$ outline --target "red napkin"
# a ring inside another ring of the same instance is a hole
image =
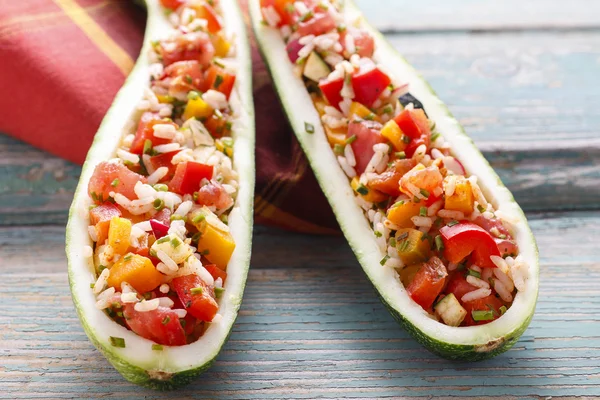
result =
[[[97,128],[134,63],[143,41],[145,14],[143,9],[126,0],[21,0],[4,2],[0,10],[0,131],[15,137],[58,156],[79,164],[83,162]],[[325,234],[338,233],[338,225],[282,112],[265,66],[253,43],[254,88],[257,134],[256,154],[257,174],[255,205],[256,221],[302,232]]]

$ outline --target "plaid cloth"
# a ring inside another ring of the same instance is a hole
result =
[[[145,11],[128,0],[0,0],[0,122],[0,131],[8,134],[70,161],[81,164],[103,117],[133,66],[142,44],[145,20]],[[257,166],[257,183],[255,201],[256,222],[307,233],[336,234],[339,230],[331,211],[290,128],[280,107],[266,69],[253,43],[254,88],[257,134],[256,156]]]

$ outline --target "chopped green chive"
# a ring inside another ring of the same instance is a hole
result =
[[[171,320],[169,316],[167,316],[160,322],[164,325],[168,324],[170,321]]]
[[[424,189],[420,189],[420,193],[423,197],[427,199],[430,195],[429,191],[428,191]]]
[[[346,144],[350,144],[357,140],[357,136],[356,135],[352,135],[352,136],[346,139],[345,142]]]
[[[395,155],[400,159],[405,159],[406,157],[406,153],[403,151],[399,151],[401,152],[396,152]]]
[[[149,255],[153,257],[157,257],[157,253],[154,249],[150,249],[149,251]]]
[[[302,57],[303,58],[298,58],[296,61],[296,65],[302,65],[306,60],[306,58]]]
[[[119,183],[120,182],[118,178],[115,179],[111,182],[111,186],[114,187],[116,187]]]
[[[174,214],[170,216],[170,221],[181,220],[187,222],[187,218],[186,216],[176,215],[178,214]]]
[[[151,154],[152,152],[152,142],[150,139],[146,139],[144,143],[143,152],[145,154]]]
[[[407,250],[409,248],[410,244],[411,243],[407,240],[402,240],[402,241],[398,243],[397,249],[399,252],[403,252]]]
[[[337,26],[337,31],[340,33],[345,31],[346,29],[346,28],[345,24],[341,24]]]
[[[396,247],[396,239],[394,238],[390,238],[389,242],[389,246],[394,247]]]
[[[478,321],[486,321],[493,320],[494,318],[493,312],[490,310],[482,311],[484,310],[473,310],[472,312],[472,316],[473,320]]]
[[[225,290],[224,288],[220,287],[216,287],[214,288],[215,296],[218,298],[220,298],[224,292]]]
[[[503,305],[504,306],[502,306],[499,308],[500,314],[501,315],[505,314],[507,310],[507,307]]]
[[[435,238],[435,244],[438,251],[442,251],[444,248],[444,244],[441,235],[437,235]]]
[[[380,265],[382,265],[382,266],[386,264],[386,263],[389,259],[390,258],[389,255],[385,255],[380,261]]]
[[[315,128],[313,124],[306,122],[304,123],[305,129],[305,131],[310,134],[314,133],[315,132]]]
[[[190,289],[191,294],[195,295],[204,293],[203,292],[203,288],[201,287],[195,287]]]
[[[132,258],[132,254],[127,254],[124,258],[123,257],[124,261],[130,261]]]
[[[382,233],[379,231],[374,231],[374,235],[379,238],[380,237],[382,237]]]
[[[196,91],[190,91],[187,96],[188,99],[190,100],[194,100],[200,98],[200,93]]]
[[[506,239],[507,236],[505,234],[501,234],[497,236],[499,237],[498,238],[502,239]]]
[[[403,135],[402,137],[402,141],[407,144],[409,144],[411,142],[411,138],[408,136],[407,135]]]
[[[451,227],[456,225],[459,224],[459,221],[455,220],[452,220],[448,222],[447,225],[447,226]]]
[[[161,351],[163,350],[163,346],[159,344],[152,344],[152,350],[157,351]]]
[[[213,87],[216,89],[222,84],[223,80],[224,80],[222,75],[217,75],[215,79],[215,81]]]
[[[367,195],[369,193],[369,189],[365,186],[362,184],[360,184],[356,189],[357,192],[362,195]]]
[[[214,58],[213,63],[216,65],[221,68],[226,68],[225,64],[223,64],[220,60],[216,59],[215,60]]]
[[[432,237],[427,233],[423,233],[423,235],[421,237],[421,241],[424,241],[429,239]]]
[[[178,238],[174,237],[175,238],[171,239],[170,243],[173,248],[176,248],[181,245],[181,241]]]
[[[161,244],[167,242],[171,239],[170,236],[165,236],[161,238],[156,241],[157,244]]]
[[[160,184],[155,184],[153,187],[156,191],[165,192],[169,191],[168,190],[168,186],[166,184],[162,184],[158,183]]]
[[[366,120],[370,120],[371,121],[375,119],[376,115],[372,112],[370,113],[366,116],[365,117],[364,119]]]
[[[400,206],[405,204],[405,201],[403,200],[401,200],[397,202],[392,205],[393,208]]]
[[[304,22],[309,19],[313,17],[313,12],[311,11],[309,11],[301,17],[299,21],[302,22]]]
[[[468,275],[473,276],[477,278],[481,278],[481,273],[472,269],[468,269],[467,274]]]
[[[486,211],[486,207],[485,209],[480,203],[479,205],[478,203],[477,208],[480,213],[484,213]]]
[[[93,288],[95,287],[95,283],[90,283],[90,288],[94,289]]]
[[[423,206],[419,208],[421,209],[420,210],[419,215],[423,217],[427,216],[427,207]]]
[[[344,146],[343,146],[339,144],[335,144],[334,147],[334,152],[336,155],[340,155],[344,154]]]
[[[156,210],[161,210],[164,206],[164,201],[161,199],[158,198],[154,200],[153,204],[153,208]]]
[[[413,202],[416,203],[420,203],[421,199],[415,196],[413,199]]]
[[[387,105],[383,108],[383,112],[386,114],[391,114],[393,112],[393,108],[392,106],[388,104],[389,105]]]
[[[202,213],[199,214],[193,217],[192,222],[195,224],[197,224],[205,219],[207,217]]]
[[[109,338],[112,346],[121,348],[125,348],[125,341],[123,338],[110,336]]]
[[[440,137],[440,133],[438,132],[434,132],[431,137],[431,139],[430,137],[431,142],[435,142],[436,139]]]
[[[189,75],[185,75],[184,80],[185,78],[185,80],[188,84],[192,84],[193,82],[193,80],[191,76]]]

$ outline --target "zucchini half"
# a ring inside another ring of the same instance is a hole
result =
[[[237,54],[237,78],[229,101],[237,117],[232,128],[232,136],[235,140],[233,151],[233,166],[239,175],[239,192],[232,210],[229,215],[228,222],[236,247],[228,265],[228,276],[219,309],[222,319],[217,323],[212,323],[200,339],[189,345],[170,347],[165,345],[162,351],[152,351],[153,342],[139,336],[114,322],[102,311],[96,309],[94,295],[90,289],[90,283],[95,282],[93,261],[84,256],[84,247],[93,245],[87,233],[89,197],[87,191],[88,183],[96,165],[112,157],[129,125],[141,115],[136,106],[149,82],[150,76],[148,54],[151,47],[151,41],[161,39],[172,29],[158,0],[145,0],[148,13],[148,19],[143,48],[135,66],[102,122],[87,156],[69,213],[69,219],[66,230],[66,252],[68,260],[68,273],[73,302],[84,330],[92,342],[127,380],[137,384],[156,389],[169,389],[187,383],[210,366],[227,340],[240,307],[249,267],[253,219],[254,163],[254,115],[251,86],[251,57],[242,15],[235,0],[220,0],[224,11],[224,30],[234,37]],[[125,338],[126,348],[119,348],[111,345],[110,336]]]
[[[518,292],[512,305],[502,317],[485,325],[466,327],[450,327],[434,320],[408,296],[394,269],[380,266],[380,261],[384,255],[378,247],[372,230],[360,207],[356,203],[348,179],[340,167],[328,142],[318,114],[301,79],[294,74],[279,30],[269,27],[262,22],[259,0],[250,0],[250,7],[252,24],[259,47],[269,69],[281,102],[293,129],[337,218],[343,232],[368,278],[395,319],[423,345],[431,351],[446,358],[473,361],[492,357],[509,349],[526,329],[533,315],[538,295],[539,267],[537,246],[524,214],[511,194],[447,108],[418,73],[396,51],[379,32],[367,23],[356,6],[350,1],[345,1],[343,13],[353,20],[357,19],[360,27],[368,30],[375,40],[374,60],[385,67],[403,82],[408,82],[411,94],[420,100],[430,119],[436,123],[437,130],[451,146],[452,154],[460,160],[468,173],[477,175],[479,185],[496,210],[500,210],[512,226],[511,232],[519,247],[520,253],[529,266],[528,277],[525,290]],[[306,132],[305,123],[314,125],[314,132]]]

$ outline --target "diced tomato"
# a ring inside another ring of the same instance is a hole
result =
[[[404,134],[408,136],[411,140],[406,147],[405,152],[407,157],[412,157],[415,151],[421,144],[425,144],[428,149],[430,146],[430,126],[427,118],[422,109],[417,109],[409,110],[405,109],[394,119]]]
[[[213,64],[206,72],[205,77],[205,89],[206,91],[211,89],[216,90],[224,94],[228,99],[229,97],[235,82],[236,76],[228,73],[223,69]]]
[[[374,153],[373,146],[378,143],[382,143],[387,140],[379,134],[382,125],[374,121],[353,121],[349,123],[347,134],[348,139],[349,138],[356,135],[356,140],[351,144],[356,160],[356,166],[355,168],[358,175],[363,173],[371,159]]]
[[[97,243],[100,245],[104,244],[108,236],[108,232],[110,225],[110,220],[114,217],[119,217],[122,215],[121,212],[117,206],[111,203],[105,203],[90,209],[90,225],[94,225],[96,230],[97,238]]]
[[[96,166],[88,185],[88,192],[96,204],[100,204],[109,199],[110,192],[120,193],[129,199],[136,199],[137,197],[134,191],[134,186],[139,181],[146,184],[147,179],[143,176],[131,171],[122,164],[114,162],[102,162]]]
[[[330,81],[326,79],[319,82],[319,87],[324,97],[330,105],[338,109],[339,111],[339,104],[342,100],[341,91],[343,87],[344,82],[343,78],[341,78],[336,80]]]
[[[196,196],[196,202],[201,205],[212,206],[216,207],[218,209],[227,209],[233,205],[233,200],[232,198],[221,184],[217,182],[210,182],[203,186],[197,191]]]
[[[291,25],[297,21],[298,17],[298,13],[293,6],[294,0],[260,0],[261,8],[269,7],[272,6],[278,14],[281,20],[277,27],[285,25]]]
[[[154,215],[153,219],[161,223],[166,225],[170,225],[170,218],[172,214],[172,212],[169,208],[165,207]]]
[[[204,268],[212,275],[215,280],[219,278],[221,278],[223,283],[224,282],[226,281],[227,275],[226,271],[223,270],[219,268],[214,264],[206,264],[208,265],[204,265]]]
[[[444,257],[454,263],[459,263],[468,256],[471,255],[471,261],[478,266],[484,268],[496,268],[495,264],[490,259],[491,255],[500,256],[500,252],[494,238],[482,228],[472,222],[462,221],[460,223],[452,226],[445,226],[440,229],[440,233],[442,237],[444,246]]]
[[[298,60],[299,56],[299,52],[304,46],[300,43],[298,38],[294,39],[287,43],[286,48],[287,53],[289,58],[292,63],[294,63]]]
[[[200,182],[204,179],[211,180],[213,175],[213,166],[191,161],[180,163],[178,163],[175,174],[173,178],[168,185],[170,190],[179,194],[191,194],[200,189]]]
[[[374,50],[374,39],[366,30],[349,27],[340,33],[340,43],[346,51],[346,44],[345,39],[347,35],[351,35],[354,40],[355,49],[355,53],[363,57],[372,57]]]
[[[175,10],[181,6],[181,5],[185,4],[186,0],[160,0],[162,6],[169,9],[174,10]]]
[[[509,256],[516,256],[518,253],[518,247],[515,241],[506,239],[502,239],[494,238],[495,241],[502,256],[502,257]]]
[[[144,312],[140,312],[136,311],[132,303],[125,304],[123,313],[127,324],[132,331],[142,337],[153,341],[159,344],[173,346],[186,345],[186,339],[184,330],[176,313],[171,309],[164,307],[159,307],[155,310]]]
[[[210,64],[215,53],[215,49],[207,33],[199,31],[187,33],[178,36],[176,38],[167,40],[162,42],[159,51],[162,56],[164,65],[167,66],[179,61],[196,60],[204,67]]]
[[[218,310],[218,305],[215,299],[214,290],[212,286],[207,286],[198,275],[192,274],[175,278],[171,282],[170,286],[176,291],[180,300],[190,314],[203,321],[212,321]],[[191,291],[196,288],[202,289],[197,293]]]
[[[228,136],[231,132],[231,122],[226,118],[222,116],[219,116],[213,113],[208,119],[203,122],[205,127],[214,138],[219,138],[224,136]]]
[[[215,10],[211,5],[205,3],[195,8],[198,18],[205,19],[207,22],[207,30],[211,33],[215,33],[221,30],[222,26],[218,15]]]
[[[317,13],[311,18],[303,22],[299,22],[298,27],[297,33],[302,37],[312,34],[316,36],[326,33],[332,30],[336,27],[336,23],[334,17],[330,13],[326,12],[327,13]]]
[[[378,99],[381,94],[388,86],[391,82],[391,80],[387,75],[377,68],[372,68],[364,69],[362,68],[352,76],[352,85],[355,95],[354,101],[356,101],[370,108],[374,102]]]
[[[171,121],[161,119],[157,114],[147,112],[142,115],[135,136],[129,151],[132,153],[140,155],[143,153],[144,147],[146,140],[150,140],[153,146],[155,146],[169,143],[170,139],[159,138],[154,136],[154,125],[161,124],[167,124],[172,125],[178,130],[178,125]]]
[[[400,196],[399,183],[401,177],[413,168],[416,164],[414,160],[410,159],[394,160],[392,164],[385,172],[369,180],[368,187],[382,192],[395,197]]]
[[[510,240],[511,238],[510,232],[508,230],[504,225],[500,219],[494,218],[487,218],[481,215],[476,218],[473,222],[487,231],[491,233],[494,228],[497,229],[500,234],[506,236],[506,239]]]
[[[176,166],[172,162],[173,157],[180,151],[173,152],[165,153],[150,157],[148,162],[144,163],[147,170],[148,174],[151,174],[161,167],[165,167],[169,170],[165,176],[159,181],[162,182],[166,181],[171,180],[175,172]]]
[[[429,261],[423,264],[407,288],[408,293],[414,301],[426,310],[430,308],[437,297],[441,292],[444,286],[448,274],[446,268],[440,259],[436,257],[432,257]]]
[[[500,317],[500,313],[499,309],[504,305],[501,300],[493,295],[491,295],[484,298],[466,302],[462,303],[462,305],[467,312],[467,314],[464,319],[462,325],[466,326],[479,325],[488,323]],[[472,314],[473,311],[489,311],[491,310],[493,314],[493,320],[478,321],[474,321]]]
[[[457,300],[461,301],[461,299],[465,294],[478,289],[478,288],[468,283],[466,279],[465,275],[463,271],[455,271],[451,273],[447,286],[444,291],[447,294],[453,293]]]
[[[202,65],[197,60],[192,60],[190,61],[177,61],[165,68],[161,79],[171,78],[169,86],[173,91],[180,92],[187,92],[191,90],[201,90],[204,86],[204,73]]]

